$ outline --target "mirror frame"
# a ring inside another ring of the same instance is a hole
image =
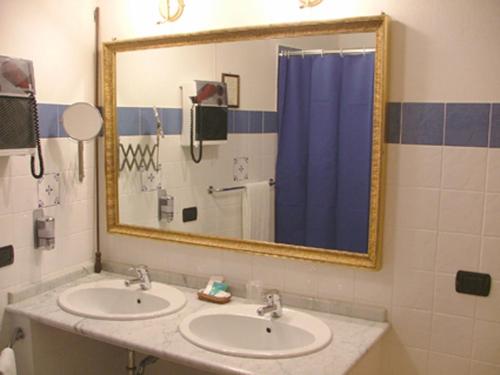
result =
[[[388,74],[388,44],[389,16],[383,15],[324,21],[281,24],[216,30],[184,34],[176,34],[103,43],[103,83],[105,135],[105,166],[107,229],[109,233],[182,243],[203,247],[208,247],[293,259],[331,263],[366,268],[379,269],[381,265],[381,256],[383,221],[383,190],[385,155],[384,137]],[[121,52],[189,45],[252,40],[341,33],[361,33],[364,32],[376,32],[376,53],[375,60],[372,151],[368,252],[363,254],[293,245],[236,239],[175,231],[166,231],[158,229],[121,224],[119,220],[118,180],[119,174],[119,162],[116,105],[116,53]]]

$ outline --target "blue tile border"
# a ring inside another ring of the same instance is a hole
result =
[[[387,108],[385,139],[387,143],[397,144],[463,146],[500,148],[500,103],[424,103],[389,102]],[[229,109],[228,114],[228,133],[245,134],[278,133],[278,114],[274,111],[258,111]],[[118,107],[117,112],[119,135],[144,135],[156,133],[156,124],[152,108],[130,107]],[[41,138],[67,137],[60,119],[67,105],[40,103],[38,105]],[[168,135],[177,135],[181,133],[182,125],[182,110],[178,108],[161,108],[159,110],[164,129],[164,133]]]
[[[126,136],[129,135],[140,135],[140,112],[139,108],[123,107],[119,107],[117,110],[117,114],[118,134]]]
[[[168,135],[172,135],[181,134],[182,126],[182,110],[178,108],[164,108],[159,110],[163,126],[164,134]]]
[[[239,110],[235,111],[234,118],[234,133],[249,133],[249,111]]]
[[[276,133],[278,130],[277,112],[270,111],[242,110],[236,110],[230,109],[228,112],[228,133],[249,134]],[[147,135],[152,135],[156,134],[156,122],[153,111],[151,107],[118,107],[117,112],[118,134],[124,136]],[[59,120],[67,105],[53,104],[38,104],[41,138],[68,137],[63,127]],[[182,109],[178,108],[158,108],[163,127],[164,134],[169,135],[177,135],[181,134],[182,128]]]
[[[391,143],[400,143],[401,137],[401,116],[402,110],[401,112],[402,104],[400,103],[388,103],[387,110],[386,140],[386,142]]]
[[[496,103],[498,104],[492,104],[491,113],[491,127],[490,134],[489,147],[498,148],[500,148],[500,103]]]
[[[500,103],[418,103],[390,102],[387,106],[385,143],[398,144],[437,145],[471,147],[495,147],[500,148]],[[402,112],[398,118],[399,107]],[[398,139],[398,132],[402,134]]]
[[[59,127],[58,104],[38,104],[38,114],[39,122],[40,138],[53,138],[58,137],[59,133]]]
[[[402,103],[402,125],[401,143],[408,144],[442,145],[443,141],[444,127],[444,103]]]
[[[258,111],[249,111],[249,128],[248,132],[251,133],[263,133],[263,113]]]
[[[488,137],[490,121],[490,104],[448,103],[446,109],[445,145],[460,146],[488,147]]]
[[[228,109],[228,132],[231,134],[249,134],[276,133],[278,129],[277,112],[269,111],[245,110],[240,110]],[[119,134],[124,136],[139,135],[152,135],[156,134],[156,123],[152,109],[147,107],[118,107],[118,120]],[[176,135],[181,134],[182,128],[182,110],[179,108],[158,108],[166,135]]]
[[[263,132],[266,133],[277,133],[278,131],[278,113],[273,111],[267,111],[263,112]]]

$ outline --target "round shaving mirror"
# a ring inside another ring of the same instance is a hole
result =
[[[83,157],[83,142],[97,137],[102,128],[103,120],[99,111],[91,104],[82,102],[78,102],[71,105],[63,112],[62,121],[65,131],[70,137],[78,142],[78,159],[79,181],[83,181],[84,176]]]
[[[98,110],[92,105],[88,103],[79,102],[71,105],[63,112],[62,118],[64,129],[69,136],[75,140],[80,141],[86,141],[95,138],[99,133],[103,124],[102,118]]]

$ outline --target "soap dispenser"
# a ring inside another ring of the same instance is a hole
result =
[[[172,222],[174,218],[174,196],[168,195],[166,189],[158,189],[158,220],[161,221],[165,220],[168,223]]]
[[[34,238],[35,248],[45,250],[51,250],[55,248],[55,217],[45,216],[42,209],[34,210]]]

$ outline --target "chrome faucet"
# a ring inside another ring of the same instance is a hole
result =
[[[139,266],[132,267],[128,270],[131,271],[135,271],[137,275],[137,278],[126,280],[124,282],[127,287],[136,284],[140,284],[140,288],[143,290],[147,290],[151,289],[151,280],[148,268],[146,265],[137,265]]]
[[[281,296],[278,290],[270,290],[266,292],[264,299],[266,304],[262,306],[257,309],[257,313],[259,316],[263,316],[268,313],[271,313],[271,317],[278,318],[282,316],[282,309]]]

